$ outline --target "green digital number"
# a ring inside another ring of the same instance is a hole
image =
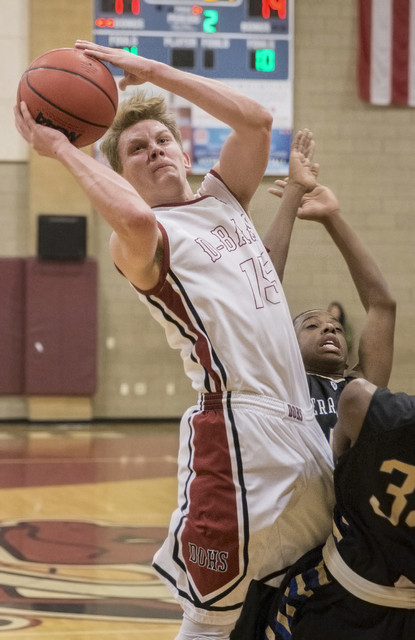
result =
[[[218,12],[215,10],[206,10],[202,13],[205,17],[203,24],[203,31],[207,33],[212,33],[216,32],[216,25],[218,21]]]
[[[138,47],[136,46],[132,46],[130,47],[123,47],[123,51],[124,50],[131,53],[135,55],[138,55]]]
[[[267,72],[271,72],[275,70],[275,51],[272,49],[263,49],[255,51],[255,69],[259,71]]]

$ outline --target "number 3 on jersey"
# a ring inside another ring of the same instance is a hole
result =
[[[251,258],[241,263],[240,268],[245,274],[248,280],[254,299],[257,310],[263,308],[266,301],[272,304],[279,304],[281,300],[279,294],[277,287],[277,282],[275,278],[275,273],[272,267],[268,256],[262,253],[255,259]]]
[[[413,493],[415,489],[415,466],[396,460],[388,460],[383,463],[380,469],[380,472],[391,473],[396,469],[406,476],[402,485],[398,486],[392,483],[388,485],[386,492],[394,497],[390,516],[386,515],[381,509],[379,500],[373,495],[369,501],[376,514],[389,520],[393,526],[398,526],[402,514],[408,502],[407,497]],[[411,510],[407,515],[405,522],[410,527],[415,527],[415,511]]]

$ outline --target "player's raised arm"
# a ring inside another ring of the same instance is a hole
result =
[[[270,112],[255,100],[216,80],[189,73],[159,62],[134,55],[124,51],[105,47],[84,41],[77,41],[76,47],[101,60],[119,67],[124,70],[124,77],[120,82],[120,88],[124,88],[130,84],[139,84],[150,82],[163,89],[174,93],[186,99],[230,127],[232,131],[222,147],[219,164],[215,168],[242,205],[246,209],[262,178],[268,162],[271,136],[272,116]]]
[[[348,384],[343,391],[340,397],[338,407],[338,421],[333,430],[333,450],[335,463],[339,457],[355,444],[361,429],[373,395],[378,387],[362,378],[353,381]]]
[[[359,361],[356,371],[370,382],[379,386],[387,386],[392,368],[396,305],[384,277],[370,252],[342,215],[337,199],[330,189],[319,185],[316,190],[304,196],[303,204],[298,213],[299,218],[317,221],[323,224],[344,258],[366,313],[366,317],[361,332],[358,351]]]
[[[301,204],[304,195],[316,187],[316,178],[318,171],[318,165],[311,164],[315,146],[312,133],[307,129],[296,133],[292,141],[289,163],[289,174],[287,180],[276,180],[275,184],[280,188],[268,188],[270,193],[282,198],[280,206],[264,238],[264,243],[269,252],[270,257],[281,282],[282,281],[292,233],[297,211]]]
[[[131,271],[135,276],[132,280],[136,285],[147,290],[156,284],[159,271],[155,258],[159,236],[156,220],[151,209],[126,179],[71,144],[65,135],[59,131],[36,123],[28,111],[26,104],[23,102],[14,108],[16,129],[39,155],[55,159],[68,169],[89,198],[92,205],[113,229],[118,239],[111,243],[117,247],[121,258],[121,244],[124,252],[128,252],[128,246],[135,247],[131,253],[134,257],[134,263],[130,265]]]

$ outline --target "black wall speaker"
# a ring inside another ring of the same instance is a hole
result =
[[[87,219],[85,215],[52,215],[42,214],[38,216],[38,258],[48,260],[81,260],[86,259]]]

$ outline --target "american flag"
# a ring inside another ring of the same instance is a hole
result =
[[[375,105],[398,105],[415,106],[415,0],[359,0],[359,57],[358,80],[360,98]]]

